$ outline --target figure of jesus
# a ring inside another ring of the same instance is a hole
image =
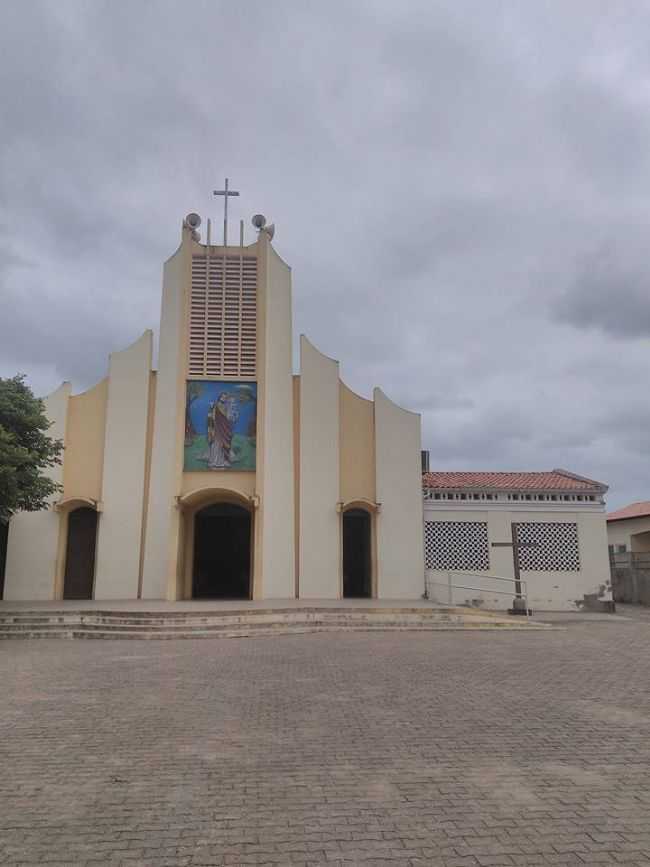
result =
[[[235,456],[232,447],[232,441],[235,425],[239,417],[239,410],[236,396],[227,392],[222,392],[217,401],[209,405],[207,420],[207,433],[208,449],[206,455],[208,469],[229,468]]]

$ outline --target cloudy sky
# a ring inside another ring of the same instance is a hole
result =
[[[377,383],[397,402],[422,413],[424,441],[436,469],[568,469],[610,483],[610,507],[650,497],[650,343],[650,262],[647,239],[650,210],[650,4],[641,0],[474,0],[210,2],[32,0],[3,4],[0,23],[0,376],[24,371],[36,392],[46,393],[66,378],[80,391],[104,375],[108,353],[129,343],[148,327],[157,330],[162,261],[177,247],[181,218],[191,209],[220,220],[220,207],[210,194],[228,176],[241,195],[232,208],[233,222],[261,211],[277,224],[276,249],[293,267],[295,335],[305,331],[322,351],[341,360],[344,380],[366,396]]]

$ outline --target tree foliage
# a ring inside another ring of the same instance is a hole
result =
[[[45,415],[43,402],[35,397],[26,383],[23,374],[7,379],[0,378],[0,522],[6,523],[17,510],[35,511],[45,507],[49,498],[62,489],[45,474],[46,469],[62,462],[63,443],[46,435],[51,425]]]

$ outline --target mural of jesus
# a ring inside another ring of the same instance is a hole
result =
[[[232,448],[232,442],[235,425],[239,417],[239,410],[236,396],[227,392],[222,392],[219,396],[218,400],[210,405],[207,417],[207,439],[208,443],[207,460],[208,469],[228,468],[235,457]]]
[[[212,381],[188,381],[186,396],[184,471],[202,471],[255,470],[256,456],[256,412],[257,388],[255,382]]]

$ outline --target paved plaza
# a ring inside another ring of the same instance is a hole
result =
[[[0,864],[128,865],[321,864],[439,865],[446,867],[555,864],[650,864],[650,617],[583,620],[577,614],[561,629],[535,632],[326,634],[255,639],[164,641],[4,641],[0,645]]]

